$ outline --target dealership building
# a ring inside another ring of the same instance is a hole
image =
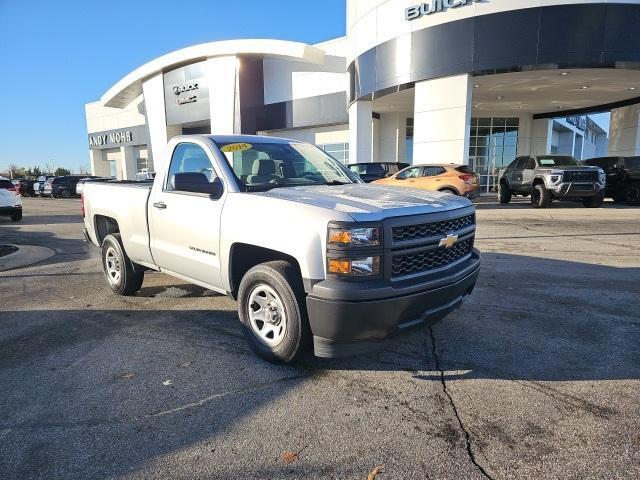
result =
[[[365,162],[452,163],[468,164],[481,175],[484,191],[493,190],[499,170],[518,155],[561,153],[583,158],[607,155],[640,155],[640,1],[512,0],[430,0],[422,4],[414,0],[347,0],[346,36],[315,45],[281,40],[236,40],[207,43],[172,52],[143,65],[123,78],[96,101],[85,105],[92,173],[131,180],[138,172],[154,171],[169,137],[193,133],[234,133],[275,135],[315,143],[345,163]],[[608,135],[588,114],[608,111],[612,112]]]

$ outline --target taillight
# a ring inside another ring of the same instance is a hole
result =
[[[459,175],[459,178],[463,180],[466,184],[474,184],[477,182],[475,174],[461,174],[463,175]]]
[[[84,197],[83,193],[81,193],[80,198],[81,210],[81,214],[84,219],[85,216],[85,212]]]

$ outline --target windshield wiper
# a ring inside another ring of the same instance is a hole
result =
[[[325,182],[326,185],[331,185],[329,186],[336,185],[345,185],[350,184],[349,182],[345,182],[337,180],[333,180],[331,181]]]

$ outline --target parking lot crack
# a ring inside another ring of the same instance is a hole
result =
[[[443,368],[441,366],[439,357],[437,352],[435,336],[432,325],[429,330],[431,340],[432,354],[435,364],[440,376],[440,380],[444,393],[450,404],[455,417],[464,435],[467,454],[470,460],[483,476],[489,479],[493,480],[493,477],[487,472],[483,466],[479,464],[476,458],[471,441],[471,437],[468,431],[465,427],[460,416],[456,405],[452,396],[448,390]]]

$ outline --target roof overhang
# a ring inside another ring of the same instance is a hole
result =
[[[101,103],[107,107],[123,108],[127,106],[141,94],[143,82],[156,74],[166,72],[182,66],[215,57],[234,55],[253,55],[268,58],[275,58],[322,65],[325,59],[325,53],[322,49],[298,42],[268,39],[241,39],[206,43],[189,47],[169,53],[143,65],[120,80],[101,97]]]

